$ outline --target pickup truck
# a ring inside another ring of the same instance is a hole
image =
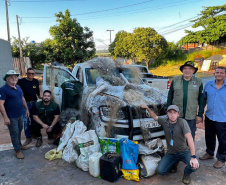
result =
[[[166,116],[166,95],[162,94],[159,89],[150,87],[141,81],[134,83],[130,83],[122,73],[123,69],[122,67],[118,67],[114,62],[104,58],[97,58],[80,64],[76,64],[72,72],[61,66],[44,66],[43,79],[43,90],[50,89],[53,93],[54,99],[60,106],[62,97],[62,92],[61,85],[65,82],[71,80],[80,81],[83,85],[82,99],[79,109],[85,108],[87,110],[85,114],[81,111],[80,119],[84,122],[83,119],[89,122],[87,124],[89,129],[94,129],[99,137],[127,138],[134,140],[141,140],[148,137],[150,139],[165,136],[162,127],[151,117],[149,115],[147,111],[139,106],[141,104],[146,104],[155,111],[158,116]]]
[[[134,68],[137,69],[138,73],[140,76],[140,77],[148,86],[160,89],[163,93],[168,94],[168,93],[170,86],[170,81],[168,77],[166,77],[154,75],[151,73],[149,71],[146,66],[140,65],[122,65],[124,66],[122,67],[126,69],[123,71],[124,76],[128,76],[128,70],[131,71],[133,67]]]

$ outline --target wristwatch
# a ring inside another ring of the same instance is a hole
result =
[[[197,158],[196,155],[192,155],[191,157],[193,158]]]
[[[53,127],[54,126],[50,126],[51,130]]]

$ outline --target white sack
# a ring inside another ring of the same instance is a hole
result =
[[[80,134],[85,132],[87,128],[83,123],[83,122],[78,120],[73,124],[75,124],[74,129],[73,135],[72,135],[67,144],[67,145],[64,150],[63,153],[62,159],[63,159],[68,162],[71,163],[71,162],[75,162],[78,157],[78,155],[75,149],[75,145],[77,145],[76,135],[77,137]]]
[[[74,131],[74,127],[75,125],[76,124],[72,123],[69,122],[66,126],[66,128],[63,133],[62,137],[60,139],[59,146],[58,144],[57,152],[58,152],[62,151],[67,144],[72,135]]]
[[[89,156],[95,152],[100,152],[100,146],[97,135],[96,134],[94,130],[90,130],[77,136],[76,137],[78,144],[80,148],[80,153],[81,153],[76,161],[76,165],[84,171],[88,171],[89,169]]]

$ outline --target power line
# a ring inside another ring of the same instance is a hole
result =
[[[19,3],[23,2],[21,3],[39,3],[54,2],[59,2],[74,1],[88,1],[86,0],[28,0],[16,1],[12,0],[10,2]]]
[[[134,6],[135,6],[147,3],[155,0],[148,0],[150,1],[146,1],[138,3],[128,5],[114,8],[109,9],[101,10],[90,12],[83,13],[72,15],[73,16],[81,15],[90,14],[96,13],[110,11],[114,10],[118,9],[116,10],[129,7]]]
[[[78,20],[87,20],[101,18],[101,19],[114,16],[114,17],[117,16],[126,15],[126,13],[124,12],[129,12],[135,14],[142,12],[140,13],[142,13],[150,11],[154,11],[156,10],[163,9],[171,7],[179,6],[185,4],[190,4],[188,3],[185,3],[181,4],[166,6],[162,6],[158,8],[145,8],[143,8],[148,10],[145,11],[141,9],[140,11],[136,11],[137,9],[134,11],[135,10],[131,10],[120,12],[116,13],[112,13],[96,16],[94,18],[94,16],[86,18],[82,18]],[[198,1],[197,0],[195,1],[191,2],[193,3]],[[198,0],[199,1],[201,0]]]
[[[95,16],[94,18],[94,16],[86,18],[82,18],[78,20],[87,20],[91,19],[104,18],[112,16],[110,15],[117,16],[125,15],[125,12],[132,13],[138,13],[142,12],[143,13],[151,10],[157,10],[171,7],[183,5],[184,4],[188,4],[193,3],[199,1],[201,0],[198,0],[194,1],[187,3],[189,2],[184,3],[184,1],[182,1],[184,0],[175,2],[171,3],[173,2],[166,4],[163,5],[169,5],[171,6],[167,6],[159,5],[153,7],[157,7],[156,8],[150,7],[142,8],[133,10],[129,10],[121,12],[116,13],[118,14],[112,12],[112,13],[101,15]],[[36,19],[43,18],[47,19],[50,18],[55,18],[54,16],[52,17],[22,17],[25,18],[30,18],[28,19],[32,18]],[[76,14],[77,16],[80,15],[87,14],[89,13],[84,13],[80,14]],[[105,12],[110,9],[105,9],[107,10],[103,10],[102,12]],[[97,13],[101,13],[101,11],[96,11]],[[120,8],[112,8],[116,10]],[[182,3],[183,4],[178,4],[178,3]],[[171,5],[172,4],[177,4],[175,5]],[[70,16],[74,16],[76,15],[72,15]],[[146,8],[146,11],[145,10]],[[140,11],[137,11],[138,10]]]
[[[184,22],[190,20],[200,17],[198,16],[194,16],[196,17],[192,17],[188,19],[178,22],[168,26],[163,27],[157,30],[159,31],[173,26]]]

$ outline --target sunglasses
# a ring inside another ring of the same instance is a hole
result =
[[[26,73],[29,75],[35,75],[35,73]]]

